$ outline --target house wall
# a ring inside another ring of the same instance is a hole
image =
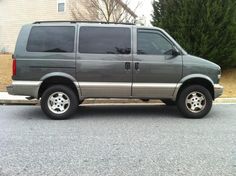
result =
[[[15,44],[20,30],[22,25],[35,22],[33,21],[39,21],[44,20],[48,21],[53,20],[73,20],[74,18],[71,12],[71,4],[70,0],[65,0],[65,12],[57,12],[57,4],[58,0],[4,0],[0,0],[0,52],[3,51],[10,52],[14,52]],[[84,0],[80,0],[78,6],[80,11],[85,11],[88,5],[88,1]],[[86,19],[91,20],[89,19],[94,19],[94,16],[90,16],[89,14],[86,14]]]

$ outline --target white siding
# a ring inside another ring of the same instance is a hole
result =
[[[65,0],[66,4],[65,5],[65,12],[57,12],[57,0],[0,0],[0,51],[4,49],[9,52],[14,52],[15,45],[17,38],[19,32],[22,25],[34,22],[34,21],[47,20],[47,21],[54,20],[74,20],[70,10],[70,0]],[[82,12],[85,8],[84,3],[80,3],[79,7]],[[87,19],[92,19],[92,17],[88,16]]]

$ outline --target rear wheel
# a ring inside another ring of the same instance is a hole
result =
[[[59,120],[67,119],[67,118],[71,117],[76,110],[78,106],[78,100],[76,95],[73,90],[63,85],[56,85],[46,89],[41,98],[41,108],[46,115],[52,119]]]
[[[177,103],[178,108],[182,114],[186,117],[191,118],[202,118],[206,115],[208,114],[211,109],[212,105],[212,97],[210,93],[205,87],[198,85],[193,85],[183,89],[178,98]]]

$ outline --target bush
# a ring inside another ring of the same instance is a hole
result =
[[[153,20],[152,25],[163,28],[173,36],[180,44],[184,48],[191,54],[199,56],[205,58],[218,64],[224,67],[229,67],[236,66],[236,0],[159,0],[153,2]]]

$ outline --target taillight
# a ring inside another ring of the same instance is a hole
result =
[[[11,58],[13,58],[12,67],[12,76],[15,76],[16,74],[16,60],[14,56]]]

